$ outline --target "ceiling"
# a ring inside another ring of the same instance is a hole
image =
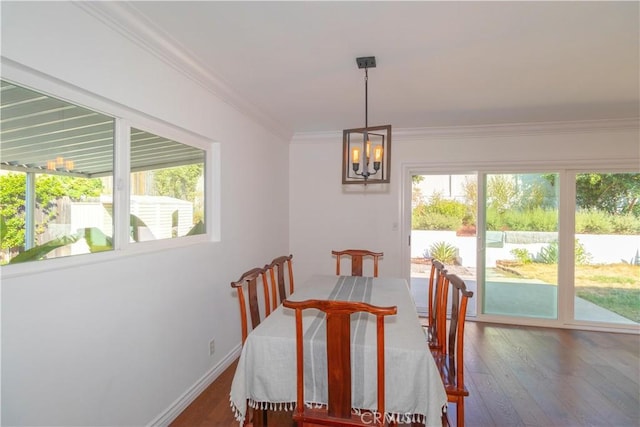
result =
[[[364,70],[357,69],[356,56],[376,56],[377,67],[369,71],[369,125],[393,124],[394,128],[407,128],[630,118],[640,116],[639,62],[640,48],[639,2],[291,2],[141,1],[126,4],[145,24],[171,46],[178,49],[241,98],[292,133],[331,131],[364,126]]]

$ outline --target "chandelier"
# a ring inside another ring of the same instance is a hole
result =
[[[365,68],[365,126],[361,128],[343,130],[343,151],[342,174],[342,184],[374,184],[390,182],[390,169],[391,125],[373,126],[368,126],[368,69],[376,67],[375,57],[361,57],[355,58],[359,69]]]

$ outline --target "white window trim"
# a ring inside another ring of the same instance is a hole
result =
[[[114,245],[113,250],[97,253],[84,254],[1,266],[2,279],[106,262],[134,255],[220,241],[221,196],[220,179],[220,143],[193,132],[127,107],[78,87],[22,65],[6,58],[0,57],[3,78],[25,87],[95,111],[115,119],[114,151],[114,212]],[[129,161],[130,127],[143,129],[147,131],[205,151],[205,234],[168,239],[130,243],[128,234],[129,222]]]

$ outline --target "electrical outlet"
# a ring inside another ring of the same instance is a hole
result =
[[[211,339],[210,343],[209,344],[209,352],[210,356],[214,354],[215,348],[215,339]]]

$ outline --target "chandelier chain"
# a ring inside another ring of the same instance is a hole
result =
[[[368,67],[365,67],[365,133],[366,131],[367,133],[368,125]],[[366,137],[366,133],[365,134]]]

